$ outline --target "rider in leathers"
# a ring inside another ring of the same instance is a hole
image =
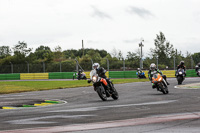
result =
[[[200,62],[195,66],[195,70],[197,73],[198,69],[200,69]],[[197,74],[198,76],[198,73]]]
[[[110,84],[110,81],[105,74],[107,71],[102,67],[100,67],[99,63],[94,63],[93,65],[93,69],[96,70],[97,73],[99,77],[100,77],[106,80],[107,84],[108,85],[105,85],[106,88],[112,91],[112,88]],[[92,82],[90,80],[89,79],[88,83]]]
[[[186,77],[186,67],[184,65],[184,61],[181,61],[179,65],[177,67],[176,73],[177,71],[177,70],[181,68],[184,69],[185,75]],[[176,76],[176,75],[175,74],[175,76]]]
[[[153,62],[150,66],[150,69],[148,73],[149,80],[150,80],[152,84],[152,88],[156,88],[156,87],[154,83],[152,83],[152,79],[153,75],[155,72],[155,71],[160,74],[162,75],[162,76],[165,80],[168,86],[169,84],[166,79],[167,78],[165,74],[164,76],[161,71],[158,69],[156,69],[156,66]]]

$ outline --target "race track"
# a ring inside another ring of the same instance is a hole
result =
[[[171,132],[194,133],[200,132],[200,89],[185,89],[177,88],[177,82],[175,78],[168,79],[170,84],[169,89],[169,94],[165,95],[152,88],[150,82],[144,82],[121,84],[115,85],[115,86],[119,93],[119,100],[114,101],[111,98],[107,101],[102,101],[92,87],[71,88],[45,91],[29,92],[24,93],[0,95],[0,105],[10,105],[14,106],[15,104],[41,101],[42,100],[51,100],[64,101],[60,104],[45,106],[11,109],[10,110],[4,109],[0,109],[0,133],[16,133],[39,132],[37,133],[57,132],[94,133],[111,133],[109,132],[122,133],[132,132],[141,133],[167,133]],[[199,83],[200,78],[188,78],[182,84]]]

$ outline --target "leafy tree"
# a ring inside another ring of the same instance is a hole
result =
[[[130,52],[130,50],[127,54],[126,60],[127,58],[126,65],[127,66],[133,68],[138,68],[140,64],[140,56],[138,51],[134,53],[135,52]]]
[[[108,53],[106,52],[108,51],[102,50],[98,50],[97,52],[99,53],[102,58],[106,57]]]
[[[195,64],[199,63],[200,61],[200,52],[196,53],[195,52],[192,56],[193,59]]]
[[[156,39],[154,41],[155,48],[153,50],[151,47],[150,51],[151,51],[153,57],[157,57],[157,55],[159,59],[159,63],[162,64],[169,65],[170,63],[170,58],[174,56],[175,52],[175,51],[172,44],[169,43],[171,42],[166,41],[166,39],[163,33],[161,31],[160,33],[156,35]]]
[[[123,55],[121,51],[122,50],[119,50],[118,57],[119,60],[122,60],[123,59]]]
[[[19,41],[17,45],[15,45],[13,49],[14,49],[14,55],[21,55],[25,57],[33,50],[31,48],[27,48],[27,43],[23,42],[21,42]]]
[[[51,47],[40,45],[42,46],[40,46],[37,48],[36,48],[35,52],[30,54],[29,57],[29,58],[33,59],[36,58],[34,59],[44,61],[51,62],[53,59],[53,53],[50,48]]]
[[[4,58],[11,55],[11,50],[9,46],[0,46],[0,58]]]
[[[59,61],[61,61],[63,58],[64,57],[62,51],[62,49],[59,45],[55,47],[54,52],[54,58]]]
[[[53,52],[51,50],[48,46],[44,46],[42,45],[37,48],[36,49],[34,54],[36,55],[37,59],[43,59],[47,58],[47,55]]]

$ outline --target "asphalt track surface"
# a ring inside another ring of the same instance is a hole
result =
[[[107,101],[102,102],[92,87],[71,88],[54,90],[31,92],[12,94],[0,95],[0,105],[12,105],[29,102],[44,100],[59,100],[66,101],[66,103],[49,106],[8,110],[0,109],[0,133],[32,133],[36,132],[41,133],[57,133],[55,132],[63,133],[67,132],[82,133],[108,133],[112,132],[119,133],[168,133],[172,132],[174,133],[178,132],[185,133],[200,133],[200,89],[186,89],[176,88],[173,86],[177,86],[177,82],[175,78],[172,78],[167,80],[170,82],[169,89],[169,94],[165,95],[152,88],[150,82],[144,82],[120,84],[116,85],[115,86],[119,93],[119,100],[114,101],[111,98]],[[200,78],[187,78],[182,84],[196,83],[200,83]]]

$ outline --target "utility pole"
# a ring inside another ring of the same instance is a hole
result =
[[[84,44],[82,39],[82,45],[83,55],[84,57]]]
[[[174,70],[176,70],[176,68],[175,59],[176,59],[174,55]]]
[[[139,47],[141,47],[141,54],[140,65],[140,69],[143,69],[143,65],[142,56],[142,47],[144,47],[143,43],[141,43],[145,41],[143,40],[145,39],[141,38],[141,42],[139,43]]]
[[[157,70],[158,68],[158,55],[156,56],[157,62]]]
[[[191,55],[191,69],[193,69],[193,59]]]

